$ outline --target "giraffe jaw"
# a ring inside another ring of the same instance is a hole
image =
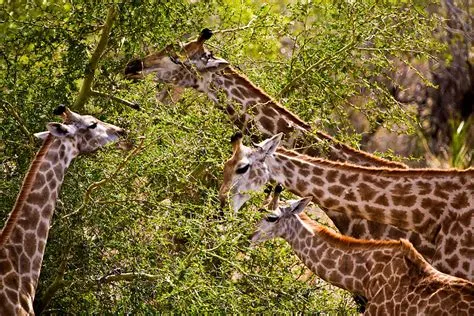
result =
[[[245,202],[249,200],[250,199],[250,195],[248,194],[237,193],[232,196],[232,208],[236,213],[245,203]]]

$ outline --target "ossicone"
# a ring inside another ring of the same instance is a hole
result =
[[[237,141],[242,139],[243,137],[243,135],[241,131],[239,131],[235,133],[231,138],[230,142],[231,144]]]
[[[66,106],[62,104],[58,106],[53,112],[54,115],[61,115],[65,113],[66,111]]]
[[[213,33],[210,29],[206,28],[204,28],[201,32],[198,41],[201,42],[210,39],[212,37]]]

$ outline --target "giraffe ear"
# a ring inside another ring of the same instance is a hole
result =
[[[270,138],[265,140],[256,146],[259,148],[259,153],[264,155],[265,156],[271,155],[275,152],[281,141],[283,134],[284,133],[280,133],[275,135]]]
[[[295,215],[300,213],[303,212],[307,205],[311,202],[312,198],[313,197],[307,197],[300,199],[290,204],[290,213]]]
[[[45,140],[50,133],[49,131],[46,131],[42,132],[34,133],[34,136],[39,139],[44,140]]]
[[[207,62],[204,69],[216,72],[221,70],[225,68],[229,65],[229,62],[224,59],[212,56]]]
[[[76,128],[72,126],[60,123],[48,123],[47,126],[48,131],[54,136],[59,137],[64,137],[72,135],[76,132]]]

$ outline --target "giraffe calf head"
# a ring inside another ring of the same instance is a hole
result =
[[[81,115],[74,112],[63,106],[60,106],[55,112],[63,117],[63,123],[53,122],[47,124],[47,131],[34,134],[39,138],[44,139],[50,135],[53,137],[70,141],[74,144],[78,151],[78,154],[85,153],[89,153],[95,151],[108,143],[116,140],[121,136],[125,134],[125,130],[111,124],[103,122],[92,116],[88,115]]]
[[[266,158],[273,155],[281,140],[283,134],[280,133],[256,145],[256,148],[250,148],[242,144],[242,135],[234,136],[231,140],[233,151],[233,155],[224,165],[224,178],[220,190],[219,197],[223,205],[230,196],[232,203],[232,208],[237,212],[241,207],[250,197],[247,191],[257,191],[270,180],[270,175],[268,167],[266,163]]]
[[[227,67],[229,64],[226,60],[213,56],[213,54],[203,46],[204,42],[212,36],[212,32],[208,29],[204,29],[197,40],[188,43],[181,46],[170,45],[158,52],[149,55],[141,59],[134,59],[127,64],[125,70],[125,77],[132,79],[141,79],[151,73],[155,74],[157,81],[171,83],[186,87],[195,86],[204,74],[216,72]]]
[[[254,233],[251,239],[252,244],[257,244],[273,238],[281,237],[287,232],[289,227],[288,222],[292,217],[296,217],[300,221],[298,214],[302,212],[313,198],[307,197],[294,201],[290,202],[289,206],[278,206],[277,209],[262,219],[257,225],[256,231]]]

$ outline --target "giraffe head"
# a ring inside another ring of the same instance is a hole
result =
[[[219,197],[223,205],[229,196],[232,198],[232,208],[237,212],[240,208],[251,196],[246,191],[256,191],[261,187],[271,180],[269,170],[266,161],[267,157],[272,156],[276,150],[284,134],[280,133],[256,145],[255,148],[250,148],[242,144],[242,134],[238,133],[231,138],[231,142],[233,149],[233,155],[224,165],[224,178],[220,190]]]
[[[90,115],[80,115],[61,105],[53,112],[58,115],[62,115],[63,123],[51,122],[47,124],[47,131],[34,134],[37,138],[44,139],[48,137],[58,138],[65,142],[70,142],[76,155],[80,154],[93,152],[110,142],[117,140],[121,136],[125,134],[125,130],[116,126],[101,121]]]
[[[302,221],[297,215],[303,211],[312,199],[311,197],[307,197],[298,200],[289,202],[289,206],[279,206],[271,213],[264,218],[257,224],[257,228],[251,239],[252,244],[257,244],[265,241],[271,239],[284,236],[285,233],[288,233],[291,228],[289,224],[289,219],[295,217],[298,221]]]
[[[212,36],[212,31],[208,29],[204,29],[197,40],[188,43],[181,47],[177,48],[173,45],[169,45],[157,53],[151,54],[141,59],[135,59],[129,62],[125,69],[125,76],[132,79],[140,79],[150,73],[155,73],[157,81],[162,82],[172,83],[182,87],[191,87],[195,88],[199,86],[198,82],[208,74],[211,74],[227,67],[230,64],[224,59],[215,57],[212,53],[203,46],[204,42]]]

